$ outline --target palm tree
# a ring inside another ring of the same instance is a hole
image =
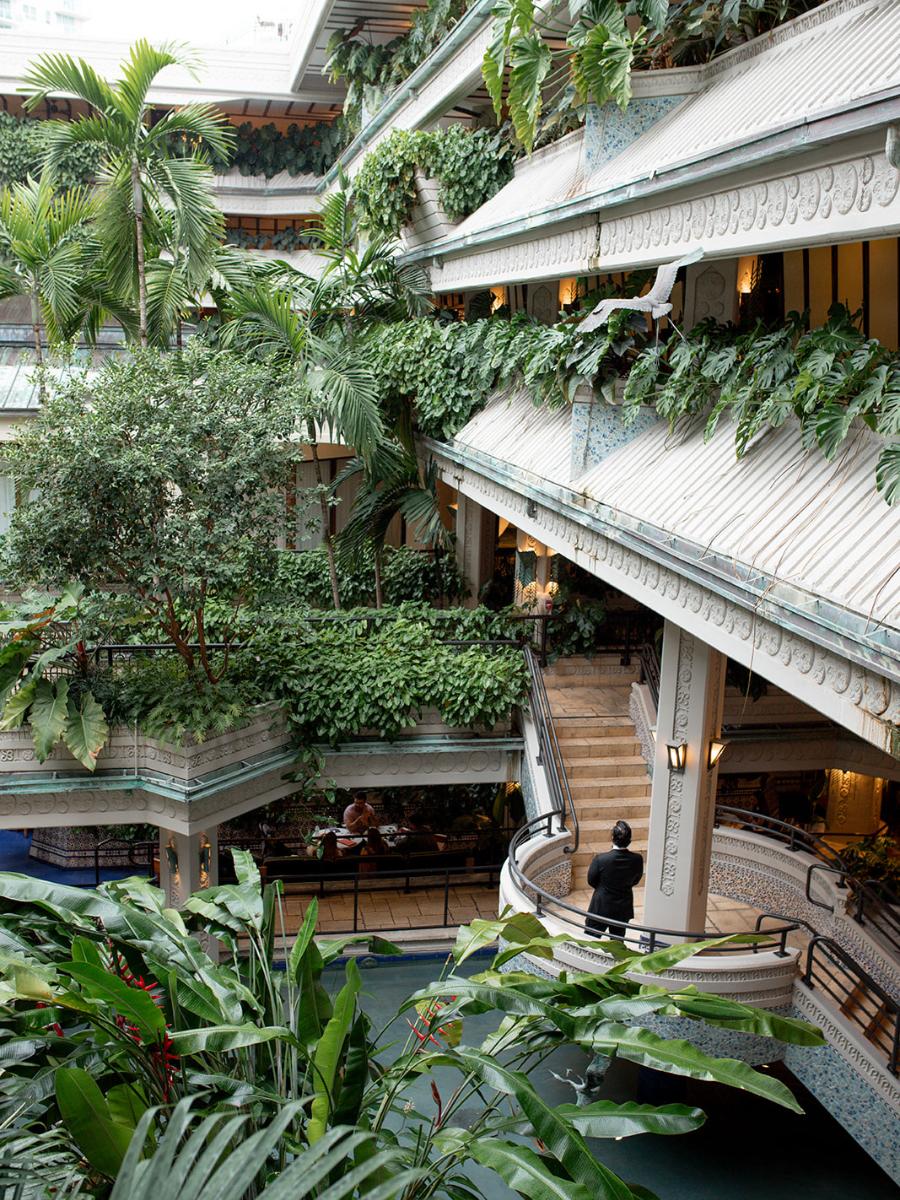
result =
[[[437,466],[432,460],[422,472],[416,455],[396,442],[384,442],[369,459],[355,458],[339,475],[334,486],[361,473],[362,481],[353,504],[351,515],[338,540],[338,556],[357,563],[371,551],[374,565],[376,608],[383,607],[382,565],[384,548],[389,527],[396,516],[400,516],[411,526],[416,540],[439,552],[451,548],[453,536],[443,523],[437,492]]]
[[[123,295],[137,291],[140,345],[148,345],[147,285],[146,264],[160,250],[164,205],[170,209],[175,244],[185,247],[191,261],[191,278],[205,274],[221,236],[222,216],[212,197],[212,170],[201,149],[184,158],[175,152],[176,144],[206,146],[215,154],[226,157],[234,137],[224,116],[208,104],[190,103],[152,123],[148,93],[161,69],[175,64],[194,69],[190,56],[172,45],[154,48],[144,39],[135,42],[121,68],[121,79],[113,85],[99,76],[85,60],[53,53],[40,56],[25,73],[26,107],[29,111],[53,95],[64,93],[81,98],[92,111],[74,122],[48,122],[47,163],[52,169],[70,146],[81,144],[99,145],[104,157],[99,223],[109,256],[107,266],[112,284]]]
[[[222,330],[223,344],[241,345],[290,369],[296,384],[297,411],[313,461],[334,607],[341,608],[334,539],[330,531],[329,487],[324,483],[318,447],[323,431],[329,439],[353,446],[364,459],[373,453],[383,438],[383,426],[373,377],[364,362],[349,345],[339,322],[322,328],[322,333],[314,332],[313,326],[325,320],[322,310],[323,295],[318,283],[296,272],[292,288],[272,288],[266,281],[233,295],[224,308],[228,319]]]
[[[44,171],[39,181],[31,178],[0,191],[0,299],[26,295],[30,301],[35,358],[39,366],[43,364],[43,333],[51,344],[58,344],[70,336],[85,318],[89,307],[83,284],[97,246],[88,227],[96,211],[95,203],[89,191],[81,187],[57,194],[50,176]],[[38,384],[43,394],[43,379]]]

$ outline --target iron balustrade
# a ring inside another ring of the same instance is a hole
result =
[[[579,847],[580,835],[578,818],[556,732],[555,723],[548,699],[542,671],[530,646],[525,645],[524,653],[531,681],[531,711],[538,737],[539,752],[538,765],[543,767],[553,806],[557,813],[563,814],[561,828],[569,828],[573,842],[565,848],[568,853],[575,853]],[[571,823],[570,828],[565,823],[567,818]]]
[[[835,1003],[842,1015],[859,1029],[868,1042],[883,1053],[888,1071],[896,1076],[900,1067],[900,1003],[890,995],[848,954],[832,939],[817,935],[811,939],[807,949],[803,981],[809,988],[822,991]]]
[[[502,869],[500,863],[486,866],[458,867],[414,868],[411,873],[405,870],[391,871],[379,871],[371,877],[358,871],[339,872],[308,876],[292,889],[293,896],[311,890],[311,894],[325,896],[332,894],[341,895],[351,892],[353,899],[352,927],[323,931],[323,936],[360,933],[360,898],[379,894],[390,889],[374,886],[360,886],[367,883],[373,885],[390,880],[406,880],[405,892],[432,888],[435,880],[442,880],[443,892],[443,915],[440,923],[423,924],[423,928],[453,928],[460,923],[451,915],[450,894],[452,887],[472,886],[473,877],[485,880],[484,887],[495,887]],[[390,932],[400,927],[388,922],[382,925],[373,925],[366,918],[364,932]],[[336,884],[344,882],[348,886],[325,891],[325,884]],[[422,882],[409,883],[410,874],[413,880]]]
[[[716,825],[724,821],[785,844],[791,852],[805,851],[817,860],[806,867],[805,898],[813,905],[833,913],[834,907],[812,895],[812,881],[816,872],[837,876],[837,886],[847,890],[846,914],[852,919],[875,932],[889,951],[896,957],[900,957],[900,898],[883,883],[859,879],[848,869],[839,852],[828,838],[859,839],[872,835],[840,832],[813,834],[774,817],[729,806],[719,805],[716,809]]]
[[[641,682],[648,686],[655,707],[658,708],[660,687],[660,663],[658,654],[654,645],[644,642],[638,649],[638,655],[641,672]]]
[[[525,874],[518,862],[518,853],[535,836],[553,837],[553,823],[566,813],[550,812],[531,819],[518,830],[511,840],[507,862],[510,875],[519,891],[532,897],[537,917],[549,916],[577,932],[579,936],[600,936],[590,932],[590,921],[624,929],[624,935],[617,940],[637,942],[636,949],[648,953],[682,942],[697,942],[725,937],[719,930],[673,930],[591,913],[548,892]],[[762,936],[767,940],[723,945],[708,953],[729,954],[771,950],[779,957],[787,957],[787,936],[798,929],[798,923],[791,920],[782,926],[767,930]]]

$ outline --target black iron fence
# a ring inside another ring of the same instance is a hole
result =
[[[888,1070],[896,1076],[900,1067],[900,1004],[836,943],[831,939],[817,935],[811,939],[807,949],[803,981],[808,987],[825,993],[845,1018],[853,1024],[884,1058]]]

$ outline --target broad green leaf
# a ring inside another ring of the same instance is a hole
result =
[[[517,36],[511,41],[509,49],[509,69],[508,105],[515,133],[530,154],[532,148],[542,105],[542,87],[552,64],[551,51],[538,32],[533,32],[525,36]]]
[[[288,959],[288,970],[290,977],[299,983],[299,965],[314,935],[318,918],[318,901],[316,897],[312,897],[308,903],[302,924],[297,934]]]
[[[455,961],[460,964],[476,952],[489,946],[500,940],[504,940],[522,945],[534,941],[546,938],[548,933],[537,917],[529,913],[510,913],[506,912],[496,919],[475,919],[468,925],[459,928],[452,953]]]
[[[615,1022],[592,1024],[589,1018],[576,1020],[575,1040],[603,1054],[614,1054],[644,1066],[693,1078],[718,1082],[753,1093],[799,1113],[803,1110],[787,1087],[775,1078],[767,1076],[738,1060],[712,1057],[686,1040],[662,1038],[648,1029],[629,1027]]]
[[[135,1087],[127,1082],[110,1087],[106,1094],[106,1098],[111,1118],[118,1124],[126,1128],[131,1132],[135,1129],[148,1106]]]
[[[25,683],[7,698],[0,721],[0,731],[6,731],[21,727],[35,696],[36,684],[34,680]]]
[[[116,1012],[136,1027],[145,1041],[154,1041],[165,1032],[166,1023],[164,1015],[148,992],[137,986],[130,985],[117,975],[92,963],[71,961],[60,965],[60,970],[77,981],[86,997],[104,1002],[112,1006]]]
[[[31,727],[36,756],[40,762],[44,762],[60,739],[66,726],[69,684],[68,679],[62,678],[53,683],[45,679],[40,679],[37,683],[29,719]]]
[[[79,1068],[59,1068],[55,1076],[56,1099],[63,1123],[76,1144],[94,1168],[109,1179],[115,1179],[123,1162],[131,1141],[132,1130],[114,1121],[107,1103],[99,1087],[89,1073]]]
[[[683,1015],[702,1020],[707,1023],[764,1036],[773,1037],[790,1044],[814,1046],[825,1044],[825,1038],[821,1031],[813,1025],[801,1019],[782,1016],[767,1010],[753,1007],[726,998],[700,993],[686,997],[679,995],[673,997],[673,1005]]]
[[[249,1023],[241,1025],[222,1025],[172,1031],[169,1035],[176,1051],[182,1055],[201,1053],[206,1051],[215,1052],[231,1051],[280,1039],[287,1040],[291,1039],[290,1030],[284,1027],[270,1026],[259,1026]]]
[[[504,1140],[495,1136],[467,1137],[463,1154],[496,1174],[513,1190],[528,1200],[590,1200],[596,1194],[580,1183],[558,1177],[550,1168],[547,1161],[529,1147]],[[630,1191],[621,1194],[630,1196]]]
[[[354,1021],[357,999],[362,983],[358,968],[354,960],[350,959],[347,964],[346,981],[335,1000],[333,1012],[316,1047],[313,1061],[315,1096],[312,1102],[307,1130],[307,1140],[311,1146],[325,1134],[330,1114],[336,1105],[335,1092],[345,1045]]]
[[[608,1138],[620,1138],[646,1133],[661,1135],[681,1134],[697,1128],[705,1122],[707,1116],[701,1109],[679,1104],[657,1106],[628,1102],[618,1103],[608,1100],[600,1100],[584,1106],[569,1104],[558,1106],[556,1111],[565,1118],[585,1137]]]
[[[102,708],[90,693],[85,693],[79,706],[73,698],[69,698],[67,721],[63,736],[66,745],[75,758],[90,770],[94,770],[98,756],[109,735],[108,725]]]
[[[895,442],[884,447],[881,452],[876,465],[876,486],[878,491],[887,504],[892,505],[900,498],[900,442]]]
[[[765,934],[746,934],[740,933],[693,942],[681,943],[645,954],[636,954],[615,964],[606,974],[613,976],[619,976],[630,972],[645,975],[660,974],[683,961],[702,951],[730,944],[738,943],[750,945],[768,940]]]

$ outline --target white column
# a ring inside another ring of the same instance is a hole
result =
[[[460,570],[469,590],[469,596],[464,603],[466,607],[475,607],[478,603],[478,594],[481,588],[491,577],[493,570],[496,525],[494,516],[475,501],[458,492],[455,527],[457,560]]]
[[[218,848],[217,827],[213,827],[208,831],[192,835],[186,835],[159,827],[160,855],[160,885],[166,896],[169,907],[180,908],[191,894],[204,888],[218,885]]]
[[[718,767],[708,768],[710,740],[721,735],[726,657],[670,622],[665,622],[657,726],[657,740],[651,799],[644,924],[673,930],[702,931],[706,926],[707,899]],[[684,772],[672,771],[669,766],[667,744],[686,745]]]

